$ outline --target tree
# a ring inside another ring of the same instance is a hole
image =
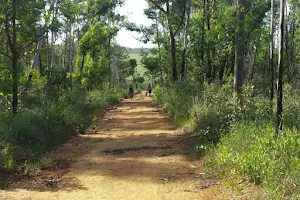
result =
[[[157,44],[157,52],[153,52],[156,54],[158,54],[158,64],[160,75],[160,81],[163,85],[164,80],[163,71],[163,67],[162,53],[162,49],[161,49],[163,41],[162,35],[160,29],[159,18],[159,14],[155,9],[149,8],[144,10],[145,15],[149,18],[149,19],[154,20],[154,26],[152,26],[150,27],[154,29],[147,32],[155,32],[155,36],[153,42]],[[145,34],[148,35],[149,35],[149,33]]]
[[[208,82],[212,82],[214,78],[214,70],[212,66],[211,58],[210,45],[210,41],[211,40],[207,39],[206,46],[207,61],[207,65],[208,71],[207,69],[206,77]],[[205,29],[205,23],[204,21],[206,21],[207,32],[208,31],[209,33],[211,29],[210,18],[210,7],[209,0],[203,0],[203,16],[205,19],[205,20],[203,19],[203,32]],[[202,37],[203,41],[205,38],[205,34],[204,33]],[[204,40],[203,42],[203,47],[204,45]]]
[[[170,44],[170,53],[172,72],[172,82],[176,82],[178,78],[177,69],[177,64],[176,51],[177,53],[176,37],[178,34],[183,24],[186,7],[185,1],[179,0],[172,1],[168,0],[167,1],[157,0],[148,0],[151,6],[155,7],[164,17],[166,21],[168,31],[168,35]]]
[[[186,71],[186,67],[187,51],[188,37],[189,33],[190,17],[191,1],[192,0],[187,0],[186,22],[185,29],[184,46],[182,58],[181,75],[181,80],[184,80],[185,75]]]
[[[270,83],[270,110],[272,114],[273,112],[273,108],[274,90],[274,0],[270,0],[271,2],[271,8],[270,25],[270,39],[269,54],[269,58],[270,76],[271,76]]]
[[[135,69],[137,65],[137,60],[135,59],[130,59],[129,62],[129,64],[131,68],[131,75],[134,76]]]
[[[16,114],[18,110],[18,105],[19,101],[18,97],[19,87],[20,73],[22,70],[21,65],[19,61],[23,54],[31,45],[42,36],[36,33],[43,28],[39,24],[40,16],[43,6],[45,5],[43,1],[28,0],[27,2],[23,1],[11,0],[13,1],[2,1],[0,11],[0,23],[4,25],[0,27],[5,34],[5,41],[8,47],[10,52],[7,51],[6,53],[2,52],[1,54],[4,55],[11,60],[12,91],[12,110],[13,114]],[[30,26],[27,25],[30,24]]]
[[[280,30],[279,41],[280,39],[279,45],[279,49],[278,68],[278,72],[277,91],[277,100],[276,125],[276,138],[278,135],[279,131],[283,130],[282,129],[283,105],[282,99],[283,100],[283,55],[284,35],[284,27],[285,29],[284,22],[285,4],[285,0],[280,0]]]
[[[237,25],[236,32],[235,45],[236,43],[235,52],[235,58],[234,79],[234,88],[238,98],[241,102],[242,89],[243,85],[243,73],[245,62],[245,57],[244,50],[245,52],[244,45],[244,30],[245,10],[246,0],[237,0]]]
[[[137,66],[137,60],[135,59],[130,59],[129,62],[130,69],[130,73],[132,77],[134,83],[135,83],[137,89],[137,78],[138,74],[135,73],[135,70]]]

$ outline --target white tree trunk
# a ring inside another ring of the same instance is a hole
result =
[[[187,53],[188,37],[189,33],[190,17],[191,4],[191,0],[187,0],[186,18],[185,30],[184,45],[183,55],[182,57],[181,80],[184,80],[186,72],[186,65]]]

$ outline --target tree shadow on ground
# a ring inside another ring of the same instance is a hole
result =
[[[55,178],[55,176],[63,176],[57,180],[57,186],[53,187],[48,187],[46,182],[37,184],[35,180],[38,176],[32,177],[31,181],[20,182],[19,184],[15,184],[11,189],[22,189],[38,191],[55,191],[64,190],[68,191],[77,190],[86,190],[80,179],[76,178],[77,176],[86,178],[98,176],[101,177],[106,176],[111,177],[116,180],[128,181],[132,180],[144,182],[157,182],[168,181],[175,182],[190,179],[194,179],[203,170],[199,155],[191,153],[191,149],[187,145],[188,140],[183,139],[188,138],[190,134],[180,134],[176,132],[175,126],[171,124],[167,115],[161,113],[153,107],[150,101],[127,101],[121,103],[117,109],[113,109],[106,113],[101,121],[100,126],[95,129],[96,134],[89,133],[75,137],[65,144],[57,148],[48,155],[49,159],[53,158],[70,159],[72,173],[65,176],[61,174],[56,175],[55,169],[52,175],[46,176],[47,180]],[[128,151],[124,151],[120,153],[109,153],[108,149],[123,149],[126,148],[136,148],[136,150]]]

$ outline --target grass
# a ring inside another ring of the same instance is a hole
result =
[[[19,167],[27,163],[26,166],[31,166],[30,163],[36,163],[46,153],[54,147],[63,143],[73,136],[83,133],[90,124],[96,121],[93,112],[96,109],[103,109],[109,105],[115,104],[126,95],[125,91],[112,89],[88,91],[82,88],[77,88],[72,91],[67,92],[56,102],[42,102],[41,94],[33,94],[29,99],[21,99],[23,109],[15,116],[7,112],[0,112],[0,172],[16,172],[25,173],[19,171]],[[36,167],[36,164],[31,165]]]
[[[253,95],[256,93],[254,87],[245,85],[243,98],[244,102],[243,106],[237,105],[232,95],[232,83],[230,82],[222,87],[212,84],[197,85],[189,84],[171,85],[167,87],[156,87],[155,99],[156,103],[162,105],[165,111],[169,112],[178,126],[192,125],[196,127],[195,135],[199,136],[196,142],[194,149],[201,154],[205,153],[208,155],[206,164],[215,170],[215,172],[224,177],[233,177],[242,176],[247,177],[249,181],[262,186],[266,193],[265,199],[300,199],[300,137],[299,132],[300,122],[298,118],[300,111],[298,103],[299,99],[288,85],[285,86],[284,95],[284,120],[283,122],[284,130],[277,139],[274,136],[273,120],[269,117],[269,101],[267,97]]]

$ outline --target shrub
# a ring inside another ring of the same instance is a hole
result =
[[[14,159],[12,155],[12,147],[9,143],[1,142],[0,143],[0,171],[7,170],[11,169],[13,167],[14,163]]]
[[[243,102],[241,106],[232,96],[232,83],[230,80],[221,87],[214,84],[205,84],[202,86],[194,86],[186,84],[165,86],[166,87],[157,86],[155,92],[155,100],[158,104],[162,105],[165,111],[169,112],[179,127],[188,124],[195,126],[197,138],[194,149],[198,152],[202,153],[207,149],[210,149],[206,152],[209,156],[208,166],[212,166],[221,175],[237,175],[248,176],[250,180],[257,184],[262,184],[268,193],[269,199],[281,199],[285,198],[296,199],[300,199],[300,136],[298,132],[300,127],[300,122],[298,118],[300,114],[299,98],[288,85],[285,88],[283,125],[285,129],[276,140],[274,137],[274,122],[270,114],[270,102],[268,97],[255,95],[257,93],[254,87],[250,85],[246,85],[243,90]],[[213,143],[217,146],[210,145]]]
[[[229,134],[222,138],[220,142],[215,149],[213,158],[208,163],[224,175],[231,175],[238,174],[250,177],[250,180],[257,184],[261,183],[268,192],[269,197],[272,199],[278,199],[299,197],[300,193],[300,172],[300,135],[294,130],[285,130],[276,140],[274,137],[274,130],[271,124],[258,124],[243,122],[238,124],[233,128],[231,129]]]
[[[107,105],[117,103],[123,95],[124,93],[117,90],[90,91],[88,92],[83,88],[77,88],[72,91],[66,92],[65,95],[61,96],[58,101],[43,102],[43,98],[33,95],[29,98],[35,99],[35,106],[25,99],[22,103],[23,108],[16,116],[12,116],[9,112],[0,112],[1,121],[0,122],[0,141],[4,141],[0,143],[0,168],[10,168],[15,161],[22,162],[26,160],[37,162],[41,155],[45,153],[55,146],[62,144],[75,134],[83,133],[93,120],[95,118],[92,113],[93,110],[97,108],[104,109]],[[31,164],[27,162],[26,166],[31,166]]]

